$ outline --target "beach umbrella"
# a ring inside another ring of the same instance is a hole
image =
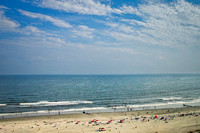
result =
[[[120,123],[123,123],[124,120],[120,120]]]

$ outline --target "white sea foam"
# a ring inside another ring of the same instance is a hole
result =
[[[12,117],[17,117],[30,116],[45,115],[49,115],[49,113],[52,115],[56,115],[60,113],[62,114],[73,113],[82,113],[82,111],[91,112],[99,112],[104,111],[102,112],[111,111],[111,112],[113,111],[111,107],[110,108],[104,107],[90,107],[86,108],[74,108],[62,110],[44,110],[29,112],[15,113],[11,113],[1,114],[1,116]],[[200,99],[193,99],[195,100],[183,101],[172,101],[164,103],[157,103],[145,104],[135,105],[119,106],[113,107],[120,110],[121,109],[125,109],[128,107],[133,108],[137,110],[138,108],[139,110],[142,108],[151,108],[153,109],[154,107],[159,108],[166,108],[175,107],[175,108],[179,107],[183,107],[183,104],[189,105],[196,104],[200,105]],[[32,103],[23,103],[19,104],[22,105],[26,106],[28,105],[45,106],[54,106],[61,105],[72,104],[87,103],[91,103],[89,104],[93,103],[89,101],[66,101],[54,102],[40,101],[42,102]],[[41,105],[42,104],[44,105]]]
[[[92,107],[90,108],[77,108],[76,110],[76,108],[61,110],[49,110],[51,111],[47,110],[41,110],[33,112],[24,112],[21,114],[27,114],[25,113],[31,114],[42,113],[46,113],[50,112],[52,115],[52,113],[56,113],[61,112],[61,113],[72,112],[77,112],[88,111],[101,110],[105,110],[109,108],[103,107]]]
[[[53,102],[43,101],[39,101],[41,102],[29,103],[20,103],[20,106],[53,106],[66,105],[70,105],[85,104],[91,104],[94,102],[90,101],[65,101]]]
[[[0,106],[6,106],[8,104],[0,104]]]
[[[116,106],[112,108],[118,109],[122,109],[127,107],[124,106]],[[128,107],[132,106],[134,105],[131,105]]]
[[[147,104],[133,105],[129,105],[128,107],[134,108],[149,107],[153,107],[157,106],[155,107],[161,106],[165,106],[176,105],[191,104],[199,103],[200,105],[200,99],[193,99],[195,100],[187,101],[175,101],[164,103],[157,103]]]
[[[82,113],[82,111],[91,111],[96,112],[94,111],[99,112],[101,110],[106,110],[110,108],[102,107],[92,107],[90,108],[82,108],[74,109],[76,108],[71,109],[61,110],[42,110],[29,112],[15,113],[10,113],[0,114],[1,116],[16,117],[31,116],[45,115],[49,115],[49,113],[52,115],[57,115],[59,113],[63,114],[72,113],[72,112],[75,113]]]
[[[182,98],[182,97],[168,97],[164,98],[160,98],[164,101],[175,100],[183,99]]]
[[[188,102],[189,104],[192,103],[190,104],[196,103],[200,103],[200,99],[195,99]]]
[[[68,112],[68,111],[72,112],[70,111],[82,111],[95,110],[104,110],[109,108],[101,107],[95,107],[91,108],[82,108],[76,109],[72,109],[62,110]]]
[[[143,102],[148,101],[161,100],[166,101],[179,100],[184,98],[180,97],[153,97],[151,98],[146,98],[134,99],[128,100],[131,101],[135,101],[138,102],[136,101]]]

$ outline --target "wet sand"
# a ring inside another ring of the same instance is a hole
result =
[[[71,114],[52,116],[25,117],[21,118],[17,118],[1,119],[0,122],[0,133],[13,133],[11,132],[18,133],[94,133],[98,132],[113,133],[157,133],[179,133],[196,132],[200,132],[200,107],[186,107],[188,108],[167,109],[153,110],[135,111],[127,112],[105,113],[80,114]]]

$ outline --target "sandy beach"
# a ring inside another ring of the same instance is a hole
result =
[[[1,119],[0,122],[0,132],[3,133],[13,133],[11,132],[18,133],[91,133],[102,132],[109,133],[107,132],[118,133],[129,133],[133,132],[140,133],[179,133],[196,132],[200,132],[200,107],[186,107],[188,108],[168,109],[152,110],[134,111],[128,112],[106,113],[82,114],[71,114],[52,116],[25,117],[21,118],[17,118]]]

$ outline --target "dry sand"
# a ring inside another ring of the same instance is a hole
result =
[[[190,131],[195,132],[200,132],[200,107],[186,107],[188,108],[176,109],[149,110],[143,111],[122,112],[112,113],[106,113],[84,114],[72,114],[53,116],[28,117],[19,118],[5,119],[0,120],[0,133],[13,133],[11,132],[18,133],[94,133],[99,132],[99,128],[105,128],[106,131],[102,131],[100,132],[108,133],[157,133],[155,132],[162,133],[186,133]],[[95,119],[99,121],[88,123]],[[111,120],[113,121],[108,124],[106,123]],[[119,123],[121,119],[124,123]],[[163,116],[165,119],[160,120]],[[138,116],[138,120],[134,119]],[[154,118],[156,116],[159,118]],[[184,114],[184,116],[180,115]]]

